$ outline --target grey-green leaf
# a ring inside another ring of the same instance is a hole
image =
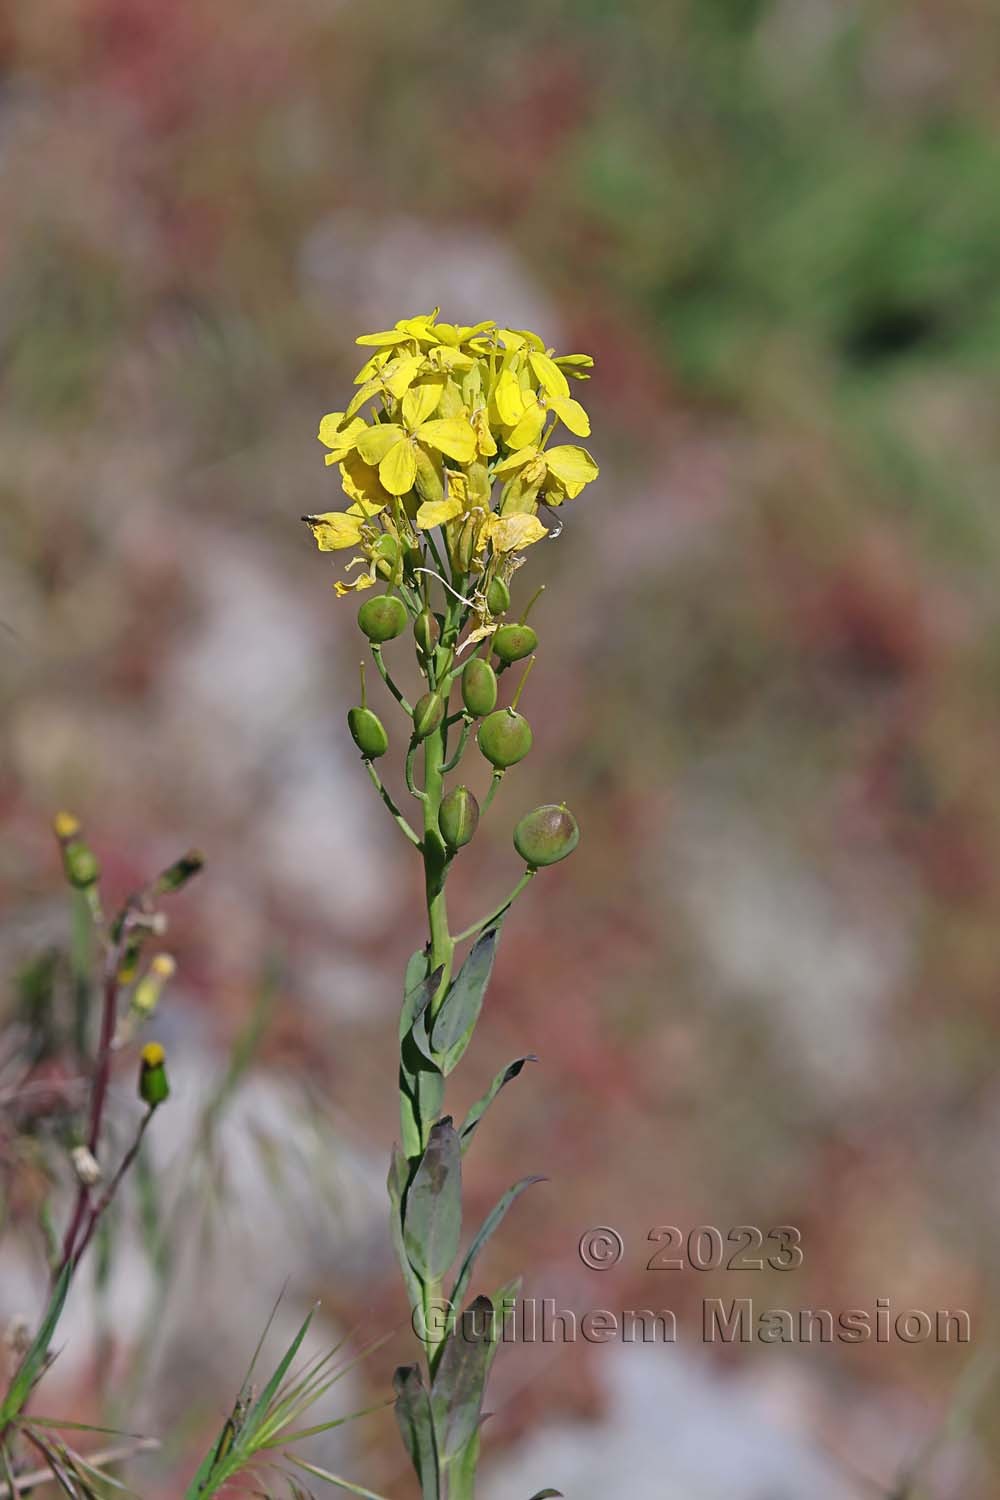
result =
[[[400,1265],[412,1311],[416,1311],[421,1302],[421,1285],[411,1266],[404,1247],[402,1223],[403,1217],[403,1200],[405,1195],[407,1179],[407,1163],[401,1152],[394,1144],[390,1164],[387,1184],[390,1200],[390,1223],[393,1245]]]
[[[405,1199],[403,1223],[404,1244],[411,1266],[424,1281],[437,1279],[444,1275],[457,1254],[461,1233],[461,1153],[459,1139],[449,1116],[432,1127],[426,1147]]]
[[[490,1298],[482,1296],[475,1299],[459,1318],[455,1329],[446,1342],[433,1380],[431,1397],[440,1458],[445,1463],[457,1456],[477,1431],[491,1351],[497,1337],[493,1305]]]
[[[497,923],[481,935],[473,947],[443,1002],[434,1023],[431,1035],[434,1050],[441,1060],[442,1071],[448,1076],[465,1052],[480,1014],[486,989],[491,975],[501,924]]]
[[[438,1500],[438,1465],[430,1401],[427,1391],[423,1385],[419,1366],[415,1365],[398,1367],[392,1379],[397,1394],[395,1413],[400,1432],[419,1480],[424,1500]]]
[[[534,1175],[520,1180],[506,1192],[483,1222],[464,1259],[451,1294],[452,1305],[460,1305],[465,1295],[476,1258],[515,1200],[522,1192],[535,1183],[545,1181],[545,1177]]]
[[[488,1090],[469,1110],[459,1130],[463,1153],[467,1149],[477,1125],[496,1096],[506,1085],[520,1074],[526,1062],[539,1060],[534,1054],[528,1054],[513,1061],[495,1076]]]

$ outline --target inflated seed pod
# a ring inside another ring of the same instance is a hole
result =
[[[430,609],[425,606],[414,620],[413,633],[417,646],[424,655],[430,655],[436,646],[440,633],[439,623]]]
[[[510,592],[506,583],[499,576],[494,576],[487,589],[487,605],[491,615],[498,616],[506,613],[510,606]]]
[[[91,849],[80,840],[74,839],[62,845],[64,871],[67,879],[72,886],[79,889],[84,889],[96,883],[100,875],[100,867],[97,858]]]
[[[461,689],[464,706],[470,715],[477,718],[482,717],[492,712],[496,706],[498,694],[498,685],[495,671],[489,663],[481,657],[475,656],[467,662],[462,672]]]
[[[378,644],[399,636],[406,627],[407,617],[405,608],[401,600],[395,595],[381,595],[364,601],[358,612],[358,623],[361,630],[371,642]]]
[[[524,717],[510,708],[493,711],[480,725],[477,737],[478,746],[487,760],[498,770],[504,770],[524,758],[532,747],[533,737],[529,723]]]
[[[351,735],[358,748],[366,759],[374,760],[384,755],[388,748],[388,738],[386,730],[377,715],[365,706],[351,708],[348,713],[348,724]]]
[[[439,812],[439,828],[448,848],[455,850],[467,844],[475,834],[479,822],[480,810],[477,800],[470,790],[464,785],[454,789],[443,798]]]
[[[413,739],[423,740],[439,726],[444,713],[444,700],[438,692],[427,692],[414,704],[413,715]]]
[[[510,623],[499,627],[492,639],[492,649],[502,663],[508,665],[529,655],[536,649],[538,642],[537,634],[530,625]]]
[[[580,834],[579,826],[573,814],[563,805],[542,805],[527,814],[516,825],[513,837],[515,849],[528,865],[536,868],[553,864],[568,856],[577,846]]]

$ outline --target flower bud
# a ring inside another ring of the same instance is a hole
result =
[[[481,657],[471,657],[466,664],[461,677],[461,689],[464,706],[470,715],[477,718],[482,717],[492,712],[496,705],[498,693],[498,687],[496,675],[491,665]]]
[[[438,692],[427,692],[414,704],[413,715],[413,739],[422,740],[432,733],[439,725],[444,713],[444,700]]]
[[[506,613],[510,606],[510,592],[506,583],[498,576],[494,576],[487,589],[486,597],[488,610],[492,616],[498,616]]]
[[[153,958],[148,971],[137,983],[131,1001],[131,1009],[140,1016],[147,1018],[152,1015],[158,1005],[163,986],[176,972],[176,963],[170,954],[160,953]]]
[[[425,606],[414,620],[413,632],[418,648],[425,656],[429,656],[434,650],[440,634],[440,628],[437,619],[429,608]]]
[[[85,889],[95,884],[100,876],[99,862],[88,846],[81,841],[75,839],[63,845],[63,864],[66,877],[70,884],[78,889]]]
[[[575,818],[564,805],[542,805],[524,816],[516,826],[513,837],[515,849],[530,867],[550,866],[568,856],[577,846],[580,834],[579,826]]]
[[[406,627],[406,610],[401,600],[396,595],[382,595],[366,600],[361,606],[358,613],[358,623],[361,630],[371,642],[378,644],[399,636]]]
[[[383,532],[374,545],[370,555],[374,566],[374,571],[379,577],[388,580],[394,577],[398,572],[400,551],[399,544],[395,537]]]
[[[438,502],[444,498],[444,488],[442,472],[425,450],[417,444],[414,450],[416,468],[414,487],[421,501],[430,502]]]
[[[172,893],[178,891],[201,871],[204,865],[204,857],[199,850],[189,850],[157,877],[156,890],[160,893]]]
[[[537,648],[538,638],[533,628],[527,625],[511,623],[500,627],[495,633],[492,639],[492,649],[503,664],[508,665],[529,655]]]
[[[153,1041],[144,1046],[141,1053],[139,1082],[138,1087],[139,1096],[149,1107],[155,1107],[164,1102],[170,1093],[165,1066],[165,1051],[161,1044]]]
[[[352,738],[364,757],[369,760],[375,760],[385,754],[388,748],[388,738],[386,730],[377,715],[366,706],[351,708],[348,713],[348,725]]]
[[[477,739],[480,749],[488,761],[498,770],[504,770],[524,758],[532,747],[533,735],[527,720],[512,709],[508,708],[495,711],[485,718],[479,728]]]
[[[53,830],[59,842],[66,842],[75,838],[80,832],[80,822],[74,814],[64,810],[57,813],[53,820]]]
[[[439,827],[448,849],[457,850],[471,841],[477,829],[480,813],[479,805],[476,798],[464,784],[452,790],[442,800],[439,813]]]

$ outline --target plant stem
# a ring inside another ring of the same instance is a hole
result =
[[[371,760],[363,757],[363,763],[372,782],[392,816],[408,840],[419,849],[421,845],[420,838],[400,811],[388,790],[382,782]]]
[[[497,921],[508,910],[536,873],[536,867],[528,867],[515,887],[507,898],[500,906],[485,917],[468,928],[453,937],[453,945],[477,935],[481,930]]]

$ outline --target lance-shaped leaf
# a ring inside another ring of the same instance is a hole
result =
[[[461,1232],[461,1153],[458,1135],[449,1116],[431,1128],[427,1146],[406,1195],[403,1224],[404,1244],[411,1266],[424,1281],[435,1280],[444,1275],[457,1254]]]
[[[499,923],[482,934],[473,947],[443,1002],[432,1027],[431,1036],[434,1050],[440,1059],[442,1070],[446,1076],[453,1070],[466,1050],[481,1011],[486,988],[491,974],[500,930]]]
[[[393,1385],[396,1392],[395,1413],[399,1429],[419,1480],[424,1500],[438,1500],[438,1465],[430,1398],[423,1384],[419,1367],[415,1364],[398,1368],[393,1377]]]
[[[422,1288],[406,1254],[403,1237],[403,1202],[405,1195],[408,1175],[406,1160],[394,1143],[387,1182],[390,1201],[390,1222],[392,1241],[400,1265],[412,1311],[416,1311],[421,1304]]]
[[[529,1054],[513,1061],[496,1075],[487,1091],[469,1110],[459,1130],[459,1134],[463,1152],[467,1149],[477,1125],[496,1096],[506,1085],[520,1074],[526,1062],[539,1060],[534,1054]]]
[[[449,1500],[474,1500],[482,1425],[490,1414],[481,1412],[479,1426],[451,1462],[449,1469]],[[483,1383],[484,1394],[495,1355],[505,1336],[505,1319],[514,1308],[521,1289],[521,1277],[516,1277],[491,1295],[494,1317],[493,1336],[489,1344]]]
[[[47,1308],[35,1337],[24,1354],[0,1407],[0,1424],[6,1424],[19,1414],[33,1387],[44,1372],[49,1356],[49,1347],[62,1313],[72,1276],[72,1263],[66,1263],[56,1282]]]
[[[460,1305],[466,1293],[474,1264],[479,1253],[497,1227],[516,1198],[526,1189],[535,1183],[546,1180],[543,1176],[534,1175],[526,1177],[507,1190],[483,1222],[465,1257],[460,1269],[451,1294],[452,1305]]]
[[[431,1398],[440,1461],[445,1464],[456,1457],[477,1432],[490,1358],[498,1333],[493,1305],[490,1298],[480,1295],[464,1311],[445,1344],[433,1380]]]
[[[404,987],[404,1001],[400,1019],[400,1065],[399,1084],[402,1142],[405,1155],[411,1159],[419,1156],[427,1126],[439,1114],[443,1095],[443,1078],[433,1058],[426,1030],[427,1007],[440,982],[442,968],[428,975],[428,959],[425,950],[419,950],[409,959]]]

